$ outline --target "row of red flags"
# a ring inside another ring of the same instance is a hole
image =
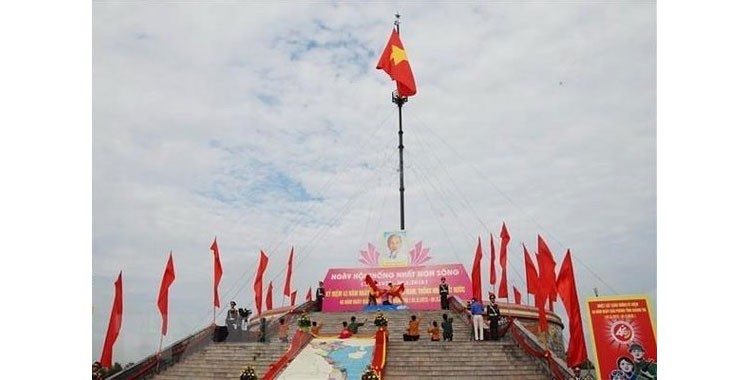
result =
[[[558,274],[554,275],[556,263],[553,254],[542,237],[538,234],[537,239],[538,251],[535,256],[539,267],[538,271],[524,243],[523,245],[526,277],[527,293],[534,294],[535,305],[538,310],[540,331],[548,331],[548,325],[545,308],[548,303],[550,310],[559,295],[568,315],[570,336],[567,355],[568,366],[572,368],[583,363],[587,360],[587,352],[585,344],[579,299],[578,298],[570,250],[567,251]],[[502,271],[498,292],[498,298],[508,298],[507,269],[507,247],[511,237],[504,222],[500,232],[501,243],[499,260]],[[478,300],[482,299],[481,263],[482,255],[481,239],[479,237],[472,270],[472,296]],[[493,289],[496,282],[495,269],[495,256],[494,237],[491,235],[490,248],[490,283]],[[516,304],[521,304],[521,292],[513,285],[514,299]]]
[[[100,361],[103,367],[108,368],[112,366],[112,353],[114,344],[119,334],[122,323],[123,308],[122,285],[122,272],[121,270],[115,283],[115,296]],[[172,252],[170,252],[159,290],[157,301],[157,307],[162,317],[161,335],[166,336],[168,327],[169,295],[169,289],[176,278]],[[260,254],[260,260],[254,284],[256,308],[259,316],[262,310],[263,276],[268,264],[268,257],[261,249]],[[213,305],[216,309],[221,307],[218,288],[223,274],[217,239],[215,238],[210,248],[213,253],[214,263],[214,295]],[[291,304],[295,306],[297,291],[291,291],[291,280],[294,249],[293,246],[289,256],[284,292],[284,296],[290,297]],[[267,310],[273,309],[272,296],[273,285],[270,281],[265,299]],[[308,288],[306,301],[312,300],[312,289]]]

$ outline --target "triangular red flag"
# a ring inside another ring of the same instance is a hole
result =
[[[290,298],[291,300],[291,305],[294,306],[295,304],[297,293],[296,289],[295,291],[291,292]]]
[[[305,298],[306,301],[311,301],[312,299],[311,287],[309,287]]]
[[[560,268],[556,283],[559,294],[567,313],[569,322],[568,325],[570,335],[568,345],[567,355],[566,355],[568,367],[573,368],[582,364],[588,359],[584,336],[582,321],[573,268],[570,250],[568,250]]]
[[[220,259],[219,250],[216,237],[213,243],[210,248],[213,252],[214,262],[214,307],[219,308],[221,307],[218,289],[219,283],[223,274],[223,271]]]
[[[491,243],[491,247],[490,245],[491,250],[490,259],[490,284],[494,292],[494,286],[496,283],[496,275],[495,260],[496,256],[495,253],[494,238],[492,234],[490,235],[491,239],[490,241]]]
[[[115,295],[108,326],[103,349],[100,360],[101,365],[105,368],[110,368],[112,365],[112,356],[114,343],[116,341],[120,331],[122,320],[123,309],[122,286],[122,270],[115,282]]]
[[[261,315],[262,307],[262,296],[263,298],[262,287],[263,275],[265,271],[268,264],[268,258],[265,253],[261,249],[258,268],[256,273],[256,277],[254,283],[254,287],[256,308],[259,316]]]
[[[552,309],[552,303],[556,294],[555,275],[555,269],[556,264],[551,252],[540,235],[538,235],[538,245],[537,262],[539,266],[539,290],[535,297],[535,304],[539,309],[539,322],[541,331],[547,331],[547,326],[545,304],[549,300],[550,309]]]
[[[547,299],[551,301],[556,301],[555,269],[556,263],[551,251],[542,237],[538,234],[538,252],[539,274],[539,280]]]
[[[400,97],[404,97],[416,95],[417,90],[415,81],[406,52],[400,39],[399,33],[394,28],[377,64],[376,69],[381,69],[388,73],[392,80],[396,81],[398,94]]]
[[[524,253],[525,267],[527,290],[527,294],[536,294],[538,291],[538,284],[539,280],[536,268],[525,245],[522,242]]]
[[[270,282],[267,290],[266,299],[266,306],[267,310],[273,310],[272,293],[273,286],[272,282]]]
[[[289,257],[285,284],[284,288],[283,293],[286,296],[291,296],[291,286],[290,281],[291,283],[292,267],[293,259],[294,247],[292,247]]]
[[[521,305],[521,292],[514,286],[513,285],[513,290],[514,294],[515,304]]]
[[[172,252],[170,251],[169,257],[161,283],[157,302],[158,308],[162,316],[162,322],[161,333],[164,337],[167,333],[168,319],[168,305],[169,289],[175,278],[175,272],[173,264]]]
[[[507,248],[510,241],[510,236],[504,223],[503,223],[500,235],[501,239],[500,256],[500,264],[502,271],[499,287],[498,296],[500,298],[509,298],[508,290],[507,275]]]
[[[482,254],[481,241],[481,237],[478,237],[478,244],[476,249],[474,261],[472,269],[472,297],[480,301],[482,300],[482,293],[481,270],[481,264]]]

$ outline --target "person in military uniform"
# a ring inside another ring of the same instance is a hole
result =
[[[230,305],[230,309],[228,309],[227,314],[225,321],[227,328],[234,330],[238,330],[241,325],[239,318],[239,312],[236,308],[236,302],[231,300]]]
[[[656,362],[644,358],[645,352],[644,348],[639,343],[634,343],[629,346],[629,351],[633,358],[635,369],[635,373],[637,376],[637,380],[657,380],[657,367]]]
[[[499,340],[499,331],[498,333],[500,315],[499,306],[495,302],[495,295],[490,293],[490,301],[486,307],[486,314],[489,320],[489,340]]]
[[[324,299],[326,295],[325,290],[323,285],[323,281],[319,281],[319,286],[316,290],[316,311],[320,312],[322,309],[323,299]]]
[[[445,277],[441,277],[441,282],[439,286],[439,292],[440,296],[441,308],[443,310],[448,310],[449,308],[448,298],[449,292],[449,287],[447,283],[444,281],[446,281]]]

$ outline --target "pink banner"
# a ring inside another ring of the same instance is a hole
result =
[[[329,269],[324,281],[324,286],[326,293],[323,304],[323,310],[330,312],[355,311],[364,309],[368,302],[369,288],[364,279],[368,274],[378,282],[378,287],[387,287],[388,282],[397,285],[403,283],[405,290],[402,295],[406,306],[410,309],[419,310],[431,310],[440,309],[440,299],[438,288],[443,276],[450,289],[449,295],[454,295],[466,300],[471,299],[471,282],[462,264],[444,264],[440,265],[399,267],[387,268],[341,268]],[[397,298],[394,304],[401,305]],[[383,300],[378,299],[378,305]]]

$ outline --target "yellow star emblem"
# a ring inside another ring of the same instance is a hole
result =
[[[408,59],[405,50],[400,48],[396,45],[392,45],[391,48],[391,53],[390,58],[394,63],[394,65],[398,65],[401,61],[408,61]]]

